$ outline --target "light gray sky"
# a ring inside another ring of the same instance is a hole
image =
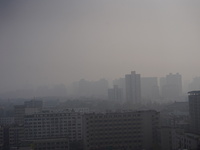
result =
[[[200,0],[0,0],[0,91],[4,91],[23,87],[31,84],[35,85],[63,83],[67,84],[82,78],[90,80],[97,80],[101,78],[114,79],[122,76],[134,70],[144,76],[155,76],[159,77],[164,76],[170,72],[175,73],[179,72],[186,79],[191,79],[196,76],[200,76],[199,64],[200,64]]]

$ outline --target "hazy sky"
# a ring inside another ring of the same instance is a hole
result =
[[[114,79],[120,77],[134,70],[142,76],[164,76],[170,72],[175,73],[179,72],[186,79],[191,79],[196,76],[200,76],[200,1],[198,0],[0,0],[0,91],[24,87],[32,84],[37,85],[62,83],[66,84],[84,78],[90,80],[97,80],[101,78]]]

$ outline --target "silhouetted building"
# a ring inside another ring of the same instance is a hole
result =
[[[4,139],[5,141],[4,136],[4,129],[1,125],[0,128],[0,150],[3,150],[4,146]]]
[[[161,93],[162,97],[170,99],[179,98],[181,96],[182,92],[182,78],[180,74],[179,73],[175,74],[170,73],[170,74],[165,77],[160,78],[160,83]]]
[[[189,106],[190,122],[190,128],[192,133],[199,134],[200,136],[200,91],[192,91],[190,92],[189,93]]]
[[[118,78],[120,79],[116,79],[113,81],[113,85],[117,85],[121,90],[122,88],[122,97],[124,102],[126,99],[126,89],[125,78]]]
[[[10,148],[15,147],[19,147],[22,142],[23,141],[25,137],[24,136],[24,128],[23,126],[13,125],[14,126],[10,126],[8,129],[9,139],[9,146]]]
[[[152,110],[146,111],[139,111],[121,112],[99,113],[85,114],[83,118],[84,132],[84,144],[85,150],[94,150],[111,149],[116,150],[129,149],[140,150],[144,149],[149,150],[154,148],[158,143],[158,134],[157,130],[159,126],[159,113]]]
[[[139,103],[141,100],[141,87],[140,74],[136,74],[136,72],[134,71],[132,71],[131,74],[129,74],[125,75],[126,87],[126,96],[127,102],[135,103]]]
[[[177,149],[181,146],[179,146],[179,142],[177,138],[177,132],[183,131],[181,132],[184,133],[183,130],[177,128],[165,126],[164,126],[160,128],[161,140],[161,150],[179,150]]]
[[[157,79],[157,77],[142,77],[141,80],[141,94],[142,98],[150,100],[155,100],[159,98],[159,89]]]
[[[120,88],[116,85],[114,85],[112,89],[108,89],[108,99],[112,101],[118,102],[122,102],[122,98],[123,92],[122,94],[122,89]]]
[[[25,108],[25,106],[23,105],[15,105],[14,108],[14,120],[16,124],[23,124],[24,122]]]

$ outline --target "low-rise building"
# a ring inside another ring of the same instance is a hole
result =
[[[191,133],[177,133],[177,137],[178,147],[179,150],[185,150],[183,149],[192,150],[196,150],[200,149],[200,135],[195,134]]]

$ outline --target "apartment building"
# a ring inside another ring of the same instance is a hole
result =
[[[62,138],[66,138],[66,137],[71,141],[81,141],[82,139],[82,117],[81,113],[74,112],[64,110],[66,111],[55,111],[57,112],[51,111],[43,111],[39,113],[28,115],[25,116],[24,121],[25,136],[28,140],[32,140],[50,138],[58,138],[56,137]]]
[[[14,126],[10,126],[8,129],[9,141],[9,147],[12,148],[12,147],[16,147],[20,146],[20,145],[24,139],[25,138],[24,135],[24,127],[22,126],[16,125],[12,125]]]
[[[35,150],[69,150],[69,140],[66,138],[49,138],[47,139],[40,139],[34,140],[28,141],[30,140],[25,140],[24,143],[31,143],[28,145],[31,145],[32,149]]]
[[[126,96],[127,102],[136,103],[140,103],[141,99],[141,83],[140,74],[136,74],[136,72],[135,71],[131,71],[131,74],[126,74],[125,77],[126,92]]]
[[[132,149],[137,150],[145,149],[148,150],[153,148],[158,145],[158,137],[159,117],[159,113],[153,110],[148,110],[146,111],[133,111],[119,112],[99,113],[95,113],[85,114],[83,118],[84,132],[84,146],[86,150],[93,150],[108,149],[119,150],[123,149],[130,150]]]

